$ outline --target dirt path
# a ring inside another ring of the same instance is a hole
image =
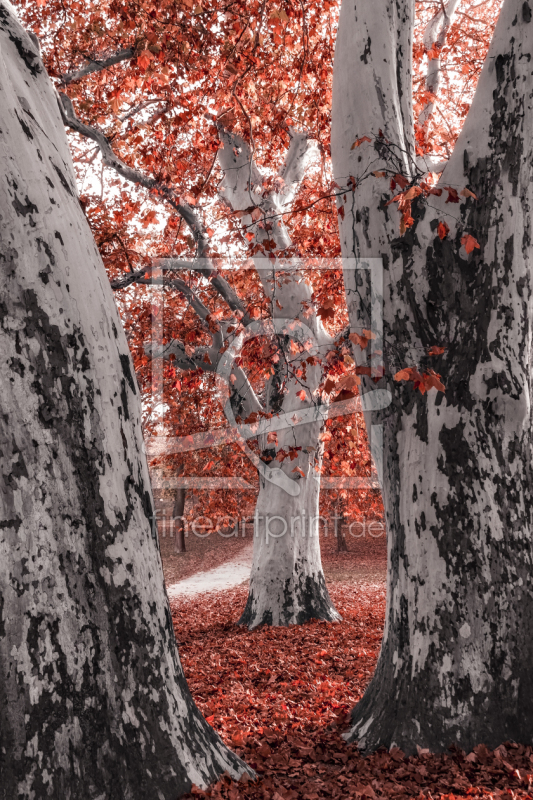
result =
[[[252,563],[253,542],[249,542],[245,547],[241,549],[237,556],[215,568],[198,572],[188,577],[167,586],[168,595],[170,600],[185,595],[189,597],[215,591],[220,591],[236,587],[248,582]]]

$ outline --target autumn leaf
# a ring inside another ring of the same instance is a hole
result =
[[[461,243],[465,249],[467,254],[471,253],[475,248],[480,249],[480,246],[476,239],[470,234],[465,234],[461,239]]]
[[[334,307],[328,307],[322,306],[317,310],[317,314],[322,320],[329,319],[333,319],[335,316],[335,311]]]
[[[393,177],[394,181],[399,185],[402,190],[408,185],[409,181],[407,178],[402,175],[397,173]]]
[[[154,57],[152,53],[148,50],[143,50],[137,58],[137,63],[140,68],[145,70],[149,67],[150,62]]]
[[[441,392],[445,392],[445,388],[444,384],[440,380],[441,376],[432,370],[428,370],[428,373],[423,374],[423,382],[427,392],[429,389],[434,388]]]
[[[307,394],[306,396],[306,391],[303,389],[296,393],[297,397],[302,401],[306,400]]]
[[[410,370],[408,369],[403,369],[399,371],[393,376],[395,381],[408,380],[412,379],[411,378]]]
[[[358,138],[353,144],[351,148],[352,150],[357,147],[359,147],[362,143],[367,142],[371,143],[372,139],[369,137],[365,135],[365,136]]]
[[[405,192],[403,196],[405,201],[410,200],[411,200],[423,193],[422,192],[422,189],[418,186],[412,186]]]
[[[476,195],[470,190],[466,187],[461,190],[460,195],[464,197],[470,197],[476,200],[478,199]]]
[[[340,205],[337,210],[338,215],[340,216],[343,221],[345,217],[345,211],[343,205]]]
[[[448,196],[445,202],[446,203],[459,203],[459,197],[457,193],[456,189],[455,189],[451,187],[442,187],[448,192]]]
[[[446,237],[449,232],[450,229],[446,222],[442,221],[440,221],[437,228],[437,232],[440,239],[442,240]]]
[[[377,178],[381,178],[386,176],[386,172],[384,171],[379,171],[377,170],[371,173]]]
[[[297,473],[303,478],[305,478],[305,474],[301,468],[299,467],[295,467],[292,471],[293,473]]]
[[[352,374],[350,375],[346,375],[339,380],[336,387],[339,391],[344,389],[349,391],[354,389],[361,384],[361,381],[357,374]]]
[[[428,355],[431,356],[440,355],[444,353],[446,348],[442,346],[438,346],[434,345],[428,351]]]
[[[369,340],[376,338],[375,334],[367,330],[363,330],[363,336],[355,332],[351,333],[348,338],[354,344],[358,345],[362,349],[366,349]]]

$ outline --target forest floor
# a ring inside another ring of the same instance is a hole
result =
[[[349,553],[336,554],[335,539],[322,540],[323,563],[330,594],[344,621],[338,624],[314,622],[291,628],[263,628],[250,632],[235,624],[246,602],[246,587],[170,600],[184,673],[198,707],[223,740],[255,770],[259,780],[235,782],[225,777],[205,792],[195,788],[189,797],[204,796],[226,800],[321,800],[327,798],[360,800],[394,798],[401,800],[439,800],[468,797],[516,800],[533,799],[533,748],[510,743],[492,752],[481,745],[468,755],[457,748],[439,756],[423,752],[407,759],[398,748],[362,757],[354,745],[347,745],[341,735],[348,728],[348,712],[362,696],[375,667],[384,625],[386,551],[385,540],[367,538],[348,541]],[[203,552],[196,563],[214,565],[229,551],[215,546],[218,555]],[[246,537],[237,548],[234,543],[228,560],[247,544]]]

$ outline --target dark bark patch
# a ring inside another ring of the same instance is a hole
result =
[[[26,217],[29,214],[36,213],[38,210],[37,206],[29,199],[26,194],[24,205],[20,200],[16,194],[15,198],[12,204],[18,216]]]
[[[15,111],[18,120],[24,133],[29,140],[33,140],[33,135],[31,130],[24,120],[19,117],[18,113]]]
[[[122,368],[123,373],[128,382],[131,390],[134,395],[136,394],[136,390],[135,383],[131,370],[131,360],[129,354],[120,354],[119,356]],[[117,337],[117,331],[113,323],[115,338]]]
[[[365,47],[363,53],[360,57],[360,60],[364,62],[365,66],[368,62],[368,57],[371,53],[371,40],[369,36],[366,42]]]
[[[17,518],[6,520],[0,521],[0,529],[4,529],[13,528],[15,531],[17,533],[22,523],[21,517],[15,517]]]
[[[21,58],[34,78],[42,71],[39,54],[28,48],[19,36],[16,35],[11,28],[10,22],[11,22],[10,16],[6,8],[0,6],[0,24],[3,29],[7,30],[10,41],[14,44]]]
[[[73,192],[66,178],[60,168],[50,159],[52,166],[59,178],[61,183],[68,194],[72,197],[74,196]]]

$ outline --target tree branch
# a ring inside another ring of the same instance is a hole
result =
[[[61,86],[66,86],[72,83],[80,80],[91,73],[98,72],[123,61],[131,59],[135,56],[135,48],[131,47],[130,48],[122,49],[109,56],[99,59],[90,59],[88,64],[79,70],[71,72],[61,76]]]
[[[200,258],[194,261],[183,261],[179,259],[165,258],[161,258],[154,261],[154,267],[170,270],[178,270],[189,269],[198,272],[208,279],[213,287],[227,304],[232,311],[238,316],[241,323],[245,326],[252,321],[251,317],[242,301],[227,281],[219,274],[209,258]]]
[[[100,149],[103,163],[114,170],[123,178],[158,194],[169,203],[172,207],[185,221],[190,229],[202,255],[208,247],[208,237],[204,228],[193,209],[189,206],[179,202],[173,189],[154,178],[149,177],[129,166],[115,155],[107,138],[101,131],[80,121],[75,114],[72,102],[68,96],[58,92],[59,102],[59,107],[64,124],[82,136],[96,142]]]
[[[209,243],[209,239],[203,225],[192,208],[177,201],[174,189],[130,167],[115,155],[108,140],[101,131],[80,121],[76,115],[71,100],[64,93],[59,93],[59,106],[64,123],[79,134],[96,142],[101,152],[103,163],[117,172],[122,177],[162,196],[180,215],[188,225],[198,246],[198,259],[191,262],[177,262],[172,259],[161,259],[180,265],[173,268],[183,269],[183,263],[188,265],[184,268],[196,270],[209,280],[211,284],[232,310],[238,313],[244,326],[252,320],[245,306],[229,284],[220,276],[210,260],[205,256]],[[147,269],[111,281],[112,289],[123,289],[135,282],[139,282]],[[161,262],[159,266],[168,269],[173,267]]]

